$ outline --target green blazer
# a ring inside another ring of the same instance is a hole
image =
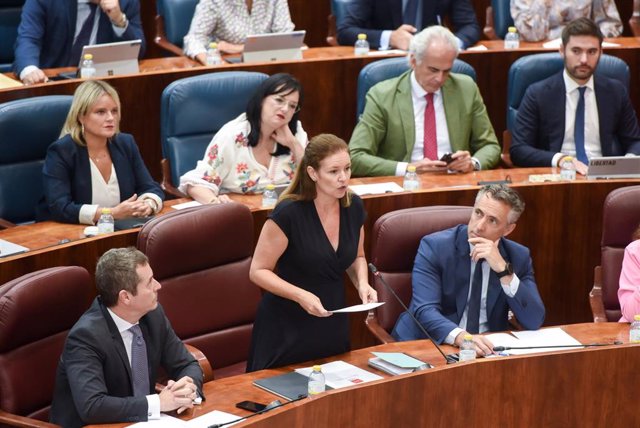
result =
[[[381,82],[370,89],[366,97],[365,110],[355,128],[349,143],[353,174],[357,176],[395,176],[397,162],[409,162],[415,139],[415,126],[411,93],[410,70],[398,77]],[[490,169],[499,163],[501,149],[496,137],[477,85],[469,76],[452,73],[442,87],[442,91],[447,124],[452,152],[459,150],[466,150],[481,163],[481,169]]]

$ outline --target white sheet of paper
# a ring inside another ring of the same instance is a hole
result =
[[[404,192],[405,190],[395,182],[383,182],[385,183],[380,183],[360,185],[353,185],[349,186],[351,190],[359,196],[368,195],[390,193],[395,193]]]
[[[323,374],[325,375],[326,384],[332,388],[337,389],[360,384],[366,382],[383,379],[381,376],[359,368],[343,361],[336,361],[321,365]],[[312,367],[307,367],[294,370],[303,375],[308,377],[312,370]]]
[[[543,43],[543,48],[548,49],[559,49],[561,45],[562,42],[560,38],[557,38]],[[615,43],[603,41],[602,46],[603,48],[614,47],[620,47],[621,45],[617,43]]]
[[[516,347],[539,346],[581,345],[581,343],[560,328],[547,328],[533,331],[514,331],[510,333],[514,336],[504,333],[499,333],[487,335],[487,338],[496,346],[512,346]],[[511,355],[521,355],[575,349],[575,347],[561,347],[559,348],[514,349],[505,352]]]
[[[335,313],[343,313],[358,312],[367,311],[378,307],[384,304],[386,302],[378,302],[374,303],[361,304],[352,306],[334,310],[329,311]]]
[[[408,53],[409,52],[399,49],[390,49],[386,50],[371,50],[368,54],[368,56],[385,56],[399,54],[407,55]]]
[[[230,422],[242,417],[224,412],[215,410],[210,412],[186,422],[184,426],[191,428],[207,428],[212,425]],[[225,426],[231,426],[235,425],[241,421],[227,425]]]
[[[11,255],[29,251],[29,248],[4,240],[0,239],[0,257],[3,257]]]
[[[468,48],[467,47],[466,51],[487,51],[488,49],[485,45],[479,44],[476,45]]]
[[[184,427],[188,424],[184,421],[179,419],[165,414],[161,414],[160,419],[156,420],[152,420],[145,422],[140,422],[132,425],[128,428],[163,428]]]
[[[173,205],[172,208],[178,210],[194,207],[202,205],[202,204],[194,200],[192,201],[191,201],[179,204]]]

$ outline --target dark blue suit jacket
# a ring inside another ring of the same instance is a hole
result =
[[[413,291],[411,303],[409,309],[437,343],[442,343],[450,332],[458,327],[468,300],[470,280],[470,251],[466,225],[460,225],[453,228],[425,236],[421,241],[415,261],[412,277]],[[502,331],[508,329],[508,310],[511,309],[522,326],[526,329],[538,329],[543,324],[545,309],[536,286],[529,250],[524,246],[503,238],[500,242],[499,249],[504,259],[512,264],[514,272],[518,277],[520,282],[517,292],[513,298],[506,296],[495,272],[491,271],[487,295],[487,314],[490,331]],[[402,313],[398,320],[392,334],[398,340],[412,340],[425,338],[407,313]]]
[[[346,16],[338,24],[338,42],[342,45],[353,45],[359,33],[365,33],[371,48],[379,48],[382,30],[394,30],[403,24],[402,0],[353,0],[347,4]],[[438,24],[438,16],[444,21],[445,15],[455,30],[455,35],[463,41],[465,47],[471,46],[479,40],[480,34],[480,28],[476,19],[475,12],[470,0],[424,0],[422,24],[424,29],[428,26]]]
[[[69,223],[78,223],[81,205],[92,203],[92,192],[90,162],[87,149],[75,143],[70,136],[66,135],[49,146],[43,168],[44,196],[39,204],[36,215],[37,221],[52,220]],[[160,187],[152,178],[141,157],[137,146],[133,138],[130,134],[119,133],[114,136],[108,146],[118,180],[121,201],[126,200],[134,194],[153,193],[163,199],[164,195]]]
[[[78,66],[77,62],[72,64],[71,53],[76,26],[77,12],[77,0],[26,0],[22,10],[21,21],[15,47],[14,71],[18,75],[27,65],[34,65],[42,69],[59,67]],[[120,7],[130,23],[122,37],[117,37],[113,31],[112,25],[107,15],[101,12],[97,35],[97,44],[142,39],[140,58],[144,53],[145,41],[140,16],[140,5],[138,0],[120,0]]]
[[[69,332],[58,367],[50,416],[50,421],[66,428],[81,427],[88,424],[147,421],[148,404],[145,397],[133,397],[131,382],[131,368],[122,338],[114,322],[100,298],[96,298],[90,307]],[[150,394],[154,394],[154,387],[160,376],[159,368],[163,368],[170,379],[177,380],[185,376],[192,377],[202,397],[202,369],[174,332],[162,308],[159,306],[141,318],[139,323],[147,348]]]
[[[561,151],[565,130],[565,119],[566,91],[562,71],[546,79],[531,85],[527,90],[519,108],[510,149],[511,159],[515,165],[524,167],[551,166],[552,157]],[[628,153],[640,154],[640,131],[636,114],[624,85],[618,81],[601,75],[594,75],[594,88],[598,112],[601,144],[603,156],[623,156]]]

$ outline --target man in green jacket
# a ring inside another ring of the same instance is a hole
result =
[[[500,148],[477,85],[470,77],[450,72],[459,49],[455,36],[445,27],[433,26],[424,30],[413,38],[409,51],[409,61],[411,69],[398,77],[381,82],[370,89],[367,95],[365,108],[349,142],[353,174],[359,176],[379,176],[404,175],[408,165],[414,165],[418,173],[449,170],[459,172],[467,172],[495,167],[500,158]],[[447,153],[453,153],[447,162],[440,160]]]

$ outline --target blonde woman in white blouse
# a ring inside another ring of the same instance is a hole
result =
[[[293,177],[298,160],[302,158],[307,141],[307,135],[298,120],[298,113],[302,104],[302,88],[299,82],[290,74],[280,73],[270,77],[263,82],[248,103],[246,112],[224,125],[214,137],[207,148],[203,158],[195,167],[180,178],[179,189],[200,203],[222,203],[229,202],[229,198],[222,193],[261,193],[267,184],[288,184]]]
[[[185,55],[195,59],[201,63],[206,65],[206,50],[210,41],[217,41],[219,50],[226,53],[239,53],[243,51],[244,43],[247,35],[255,34],[288,32],[294,30],[294,25],[291,19],[288,7],[287,0],[200,0],[196,8],[188,34],[184,38],[183,46]]]

